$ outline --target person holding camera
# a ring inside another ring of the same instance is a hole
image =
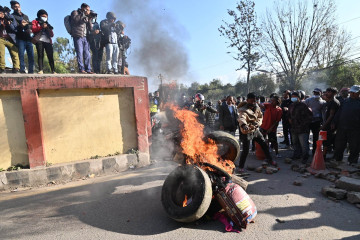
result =
[[[90,45],[90,47],[92,54],[92,64],[94,72],[98,74],[101,73],[101,65],[103,54],[103,47],[101,44],[101,36],[102,34],[100,30],[100,26],[98,22],[96,17],[92,19],[92,28],[89,34],[88,40]]]
[[[90,6],[84,2],[79,9],[72,11],[70,19],[71,19],[71,35],[74,40],[75,51],[76,51],[79,73],[84,73],[93,74],[91,67],[91,59],[90,48],[88,40],[87,35],[92,29],[92,19],[96,17],[96,14],[92,11],[90,11]]]
[[[44,49],[49,61],[50,68],[52,73],[55,73],[55,70],[53,54],[52,38],[54,35],[53,31],[53,27],[48,23],[48,14],[43,8],[37,12],[37,18],[32,21],[32,32],[35,34],[32,41],[35,45],[37,50],[38,56],[38,64],[39,70],[38,74],[43,74],[43,69]]]
[[[16,1],[10,1],[11,7],[13,11],[12,15],[15,21],[11,22],[16,29],[16,44],[18,48],[18,52],[20,61],[20,73],[26,73],[25,68],[25,50],[28,57],[28,73],[33,73],[34,69],[34,56],[31,33],[31,25],[28,16],[22,13],[20,4]]]
[[[118,31],[120,26],[119,26],[115,23],[116,17],[114,13],[109,11],[106,15],[106,19],[101,21],[100,23],[100,27],[103,34],[103,38],[102,41],[105,46],[106,50],[106,60],[107,74],[114,74],[112,73],[118,74],[118,58],[119,54],[118,37]]]
[[[119,71],[121,74],[130,75],[128,68],[128,64],[126,60],[126,54],[125,56],[126,51],[130,46],[131,42],[131,39],[127,36],[124,34],[125,24],[120,21],[117,21],[116,24],[117,24],[119,33],[118,34],[119,56],[118,61],[118,67]]]
[[[13,25],[11,23],[14,19],[10,14],[9,16],[10,9],[9,9],[5,7],[4,8],[0,6],[0,73],[4,73],[5,69],[5,47],[7,48],[10,54],[12,61],[13,65],[13,69],[12,72],[14,73],[18,73],[19,71],[19,65],[18,50],[15,44],[15,29]]]

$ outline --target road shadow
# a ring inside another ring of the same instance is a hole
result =
[[[148,171],[136,176],[102,182],[69,188],[16,199],[16,201],[12,200],[2,201],[0,205],[0,229],[3,231],[2,238],[17,238],[19,234],[32,236],[47,231],[46,227],[48,223],[58,224],[60,229],[65,220],[75,219],[74,224],[78,225],[77,220],[91,226],[108,231],[132,235],[154,235],[172,231],[183,226],[183,225],[172,220],[167,216],[161,205],[161,190],[163,182],[167,175],[168,170],[161,172],[156,172]],[[36,227],[36,232],[32,227],[20,229],[19,226],[28,225],[31,221]]]

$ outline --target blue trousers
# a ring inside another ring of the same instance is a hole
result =
[[[19,53],[20,67],[20,72],[24,72],[25,70],[25,49],[28,57],[28,73],[33,73],[34,71],[34,56],[33,45],[31,41],[26,41],[18,39],[16,39]]]
[[[90,48],[89,43],[86,37],[74,37],[74,44],[77,57],[77,59],[79,71],[80,72],[82,71],[91,72],[91,63],[90,65],[91,59]]]

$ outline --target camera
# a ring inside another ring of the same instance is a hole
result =
[[[131,43],[131,39],[128,36],[124,35],[120,35],[119,39],[119,43],[123,51],[124,50],[125,50],[129,48]]]
[[[90,10],[89,17],[93,19],[96,18],[97,18],[97,13],[96,13],[92,10]]]

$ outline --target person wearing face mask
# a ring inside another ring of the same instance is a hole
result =
[[[313,116],[313,117],[312,121],[310,125],[310,129],[313,135],[313,143],[312,154],[314,155],[317,146],[316,141],[318,140],[319,136],[319,132],[321,127],[322,121],[322,113],[326,103],[321,97],[322,90],[319,88],[315,88],[313,91],[313,97],[309,98],[304,101],[307,106],[311,109]]]
[[[291,160],[301,159],[303,164],[307,163],[309,156],[309,137],[310,125],[313,119],[313,115],[310,109],[305,103],[301,101],[299,92],[293,92],[291,95],[291,100],[293,103],[289,106],[288,117],[289,121],[291,125],[291,131],[292,141],[294,148],[294,152]]]
[[[28,58],[28,73],[32,74],[34,70],[34,56],[32,40],[31,33],[31,25],[28,16],[24,14],[21,10],[20,3],[16,1],[10,1],[11,8],[13,9],[12,17],[16,20],[11,23],[16,29],[16,44],[18,48],[18,52],[20,61],[20,73],[26,73],[25,68],[26,68],[25,63],[25,50]]]
[[[276,162],[272,160],[269,150],[264,138],[259,129],[262,123],[263,116],[260,107],[256,103],[256,97],[254,93],[248,93],[246,102],[239,103],[238,109],[239,115],[238,122],[240,126],[241,132],[240,138],[243,145],[243,150],[240,157],[239,167],[238,172],[243,172],[247,156],[249,152],[250,142],[253,140],[259,144],[263,151],[265,155],[266,159],[264,164],[270,164],[274,166],[278,166]]]
[[[37,50],[38,56],[38,65],[39,69],[38,74],[43,74],[43,67],[44,51],[45,51],[49,61],[50,68],[52,73],[56,73],[55,70],[54,60],[53,55],[53,51],[52,38],[54,35],[53,31],[53,27],[48,23],[48,14],[43,8],[37,12],[37,18],[32,21],[32,32],[35,34],[32,41],[35,45]]]

